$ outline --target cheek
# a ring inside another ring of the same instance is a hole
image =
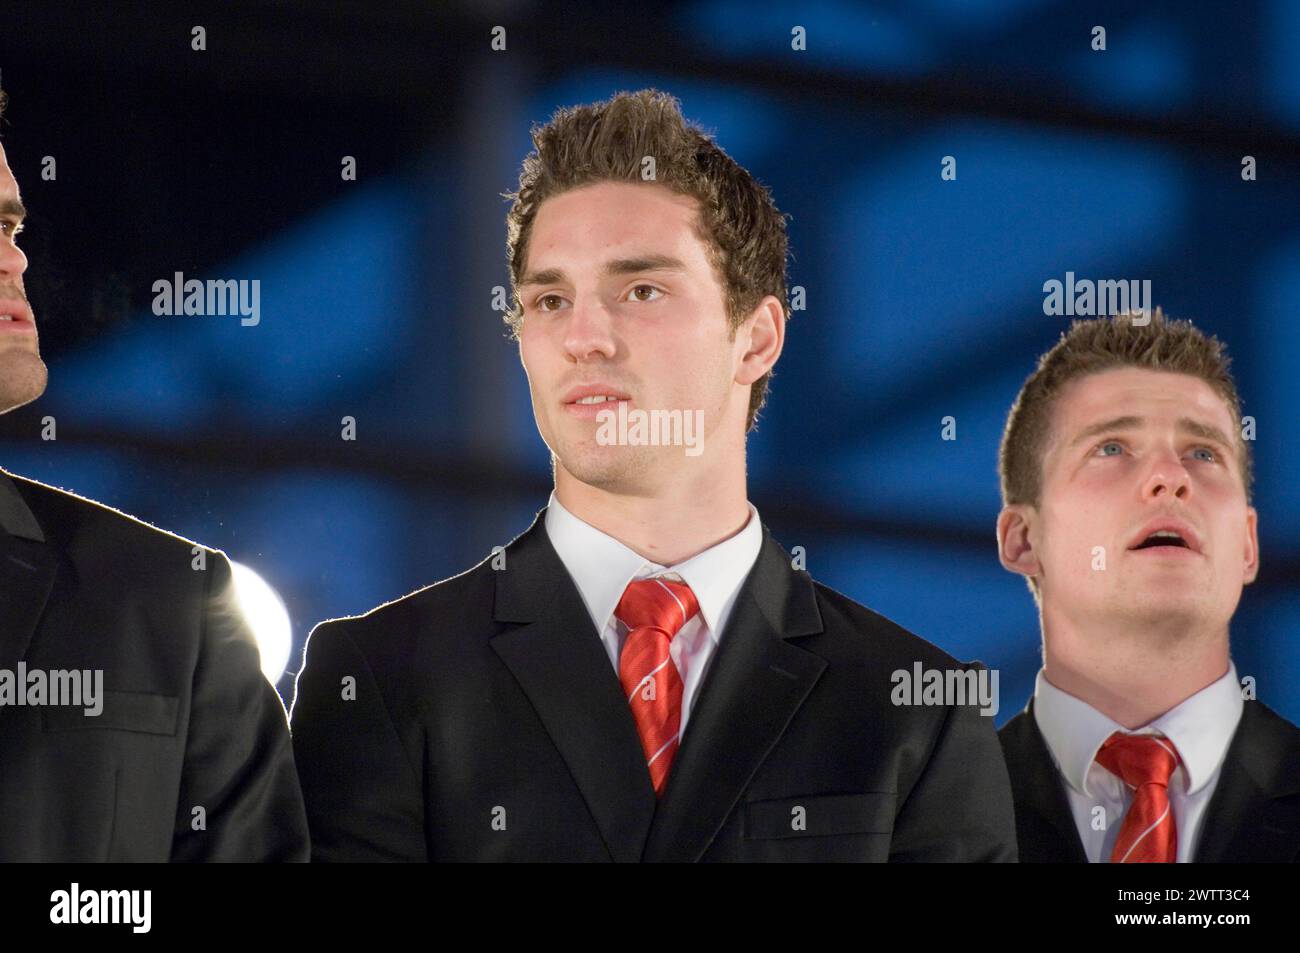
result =
[[[656,376],[661,374],[665,389],[695,393],[702,389],[715,390],[718,381],[728,378],[731,364],[731,344],[711,333],[699,333],[697,329],[682,328],[675,331],[660,327],[627,342],[635,363],[642,369],[642,378],[652,385]],[[658,373],[649,373],[652,368]]]
[[[1244,556],[1249,531],[1244,510],[1229,507],[1224,510],[1224,516],[1217,520],[1214,529],[1216,556],[1216,561],[1230,565],[1238,563]]]
[[[1040,546],[1044,562],[1059,573],[1074,575],[1090,574],[1095,556],[1094,547],[1104,547],[1106,559],[1111,559],[1112,536],[1096,516],[1094,508],[1076,505],[1048,514],[1040,531]]]
[[[546,366],[547,345],[544,332],[535,325],[530,323],[525,323],[520,330],[519,339],[519,349],[521,362],[530,379],[539,371]]]

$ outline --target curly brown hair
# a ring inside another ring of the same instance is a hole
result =
[[[765,296],[774,295],[782,302],[783,320],[790,318],[786,281],[787,238],[786,215],[777,210],[768,189],[718,147],[703,129],[684,120],[677,98],[652,88],[633,92],[619,92],[606,101],[556,110],[549,122],[531,128],[533,151],[523,160],[518,191],[502,194],[513,201],[507,216],[507,250],[515,306],[504,318],[517,338],[522,320],[520,286],[526,264],[530,234],[538,209],[549,197],[602,180],[641,182],[644,158],[654,157],[654,183],[698,200],[699,214],[694,227],[723,290],[732,336]],[[766,398],[770,372],[752,385],[746,429],[752,430]]]

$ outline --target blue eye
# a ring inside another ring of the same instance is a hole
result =
[[[1199,447],[1194,450],[1193,453],[1203,453],[1209,456],[1206,458],[1201,458],[1206,460],[1206,462],[1215,462],[1217,459],[1214,452],[1210,448],[1204,447]]]
[[[1115,448],[1117,451],[1122,452],[1122,445],[1115,441],[1107,441],[1099,446],[1100,455],[1107,456],[1112,456],[1117,454],[1105,452],[1110,448]]]

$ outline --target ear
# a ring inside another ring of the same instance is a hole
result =
[[[997,522],[997,535],[1000,561],[1007,570],[1029,577],[1041,575],[1041,564],[1031,541],[1031,530],[1037,517],[1036,510],[1027,504],[1013,504],[1004,507],[1000,513]]]
[[[1254,507],[1247,507],[1247,529],[1244,554],[1245,560],[1243,583],[1248,585],[1256,579],[1259,567],[1259,548],[1257,532],[1257,513]]]
[[[768,295],[759,304],[738,330],[737,338],[744,343],[744,351],[735,375],[735,383],[743,385],[753,384],[770,371],[782,352],[785,334],[786,321],[782,304],[776,296]]]

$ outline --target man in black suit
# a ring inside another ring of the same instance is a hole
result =
[[[208,550],[81,497],[0,471],[0,861],[219,861],[308,860],[306,815],[293,764],[286,714],[278,695],[260,671],[258,649],[234,602],[230,566],[222,553]],[[27,259],[14,241],[25,214],[7,158],[0,149],[0,413],[39,398],[48,376],[39,354],[34,316],[22,288]]]
[[[644,90],[560,113],[537,131],[508,222],[516,310],[511,314],[540,432],[554,456],[555,492],[530,529],[478,567],[360,616],[323,623],[311,634],[293,708],[295,748],[312,830],[314,860],[1015,860],[1008,780],[990,721],[971,705],[894,705],[895,674],[915,667],[966,674],[967,669],[938,649],[810,578],[771,537],[746,497],[744,443],[785,338],[785,223],[764,188],[682,118],[674,98]],[[668,427],[644,431],[653,414]]]
[[[1300,861],[1300,730],[1244,691],[1229,653],[1229,624],[1243,590],[1258,570],[1257,513],[1250,504],[1251,462],[1236,390],[1221,343],[1185,322],[1167,321],[1159,309],[1152,315],[1078,321],[1040,361],[1011,410],[1001,448],[1003,507],[997,528],[1003,566],[1026,577],[1040,610],[1044,662],[1030,704],[1000,731],[1014,793],[1021,861],[1132,862]]]

